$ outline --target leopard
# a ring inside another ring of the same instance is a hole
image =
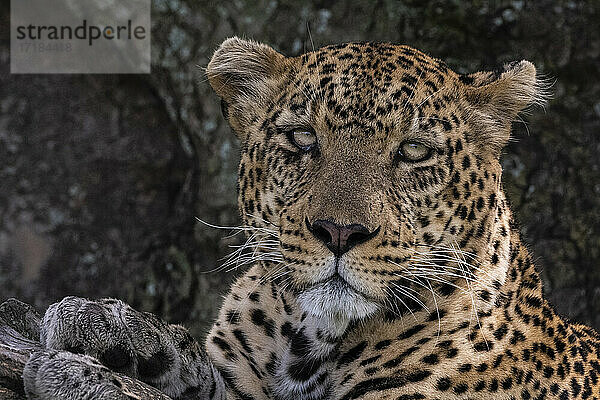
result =
[[[327,46],[290,58],[266,44],[236,37],[225,40],[215,52],[204,73],[220,100],[224,118],[239,139],[238,204],[246,241],[229,265],[245,269],[233,284],[202,347],[184,328],[135,309],[116,299],[91,300],[70,296],[50,306],[41,320],[39,340],[43,348],[32,355],[23,372],[26,394],[32,399],[139,398],[122,388],[122,375],[157,388],[157,398],[188,399],[273,399],[278,400],[433,399],[600,399],[600,336],[593,328],[562,318],[545,298],[539,273],[512,213],[502,183],[501,157],[520,112],[545,103],[549,86],[529,60],[507,63],[497,70],[457,74],[443,62],[409,46],[377,42],[353,42]]]

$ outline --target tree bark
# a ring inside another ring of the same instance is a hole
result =
[[[9,299],[0,305],[0,399],[25,399],[22,377],[23,368],[32,353],[37,350],[42,350],[39,341],[39,326],[40,320],[39,316],[32,307],[15,299]]]

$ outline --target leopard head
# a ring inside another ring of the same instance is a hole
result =
[[[500,152],[509,139],[511,123],[521,110],[541,98],[535,67],[527,60],[508,64],[498,71],[460,75],[450,70],[444,63],[410,47],[381,43],[351,43],[325,47],[296,57],[286,57],[264,44],[234,38],[226,40],[215,53],[206,70],[210,83],[222,100],[224,115],[241,141],[241,160],[239,168],[239,206],[245,225],[263,229],[276,229],[281,261],[266,266],[291,289],[306,312],[344,322],[366,318],[380,310],[415,309],[456,294],[454,289],[477,283],[477,291],[489,294],[505,280],[509,214],[501,188]]]

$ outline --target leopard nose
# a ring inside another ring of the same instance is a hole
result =
[[[366,242],[377,235],[379,228],[371,232],[364,226],[360,224],[340,225],[327,220],[315,220],[312,224],[306,219],[307,226],[310,232],[327,246],[333,254],[339,257],[357,245]]]

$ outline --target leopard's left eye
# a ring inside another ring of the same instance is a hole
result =
[[[431,148],[421,143],[414,141],[407,141],[402,143],[398,152],[398,156],[401,161],[410,162],[418,162],[423,161],[431,157],[432,153],[433,153]]]
[[[305,129],[293,129],[295,130],[290,130],[287,134],[290,141],[296,146],[302,150],[307,151],[311,150],[315,146],[317,142],[317,138],[315,133],[311,130]]]

